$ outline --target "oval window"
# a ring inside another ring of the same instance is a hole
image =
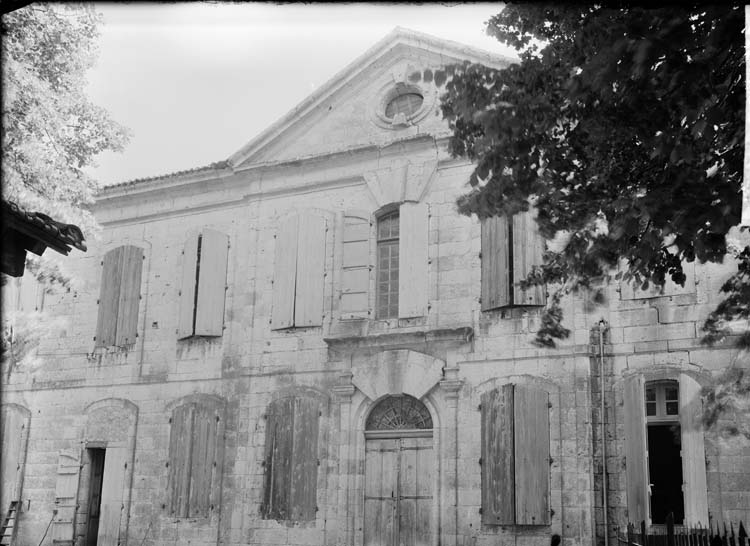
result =
[[[417,112],[422,105],[424,98],[421,94],[412,92],[410,93],[405,93],[397,96],[388,103],[385,110],[385,114],[387,118],[393,118],[399,114],[404,114],[407,118]]]

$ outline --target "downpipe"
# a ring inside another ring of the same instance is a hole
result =
[[[600,374],[600,399],[601,403],[600,436],[602,444],[601,454],[602,472],[602,487],[603,497],[602,501],[603,513],[604,535],[604,546],[609,546],[608,541],[608,500],[607,477],[606,450],[605,425],[605,383],[604,352],[603,348],[604,342],[604,332],[607,327],[606,321],[602,318],[599,322],[599,326],[598,330],[599,336],[599,352]]]

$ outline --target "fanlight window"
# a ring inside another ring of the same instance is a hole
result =
[[[408,395],[387,396],[377,404],[368,417],[366,424],[366,430],[370,431],[381,430],[399,430],[432,429],[433,425],[430,414],[425,405],[415,398]]]

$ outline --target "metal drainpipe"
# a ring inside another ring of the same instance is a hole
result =
[[[604,537],[604,546],[608,546],[608,503],[607,480],[606,449],[605,426],[605,375],[603,355],[603,336],[606,323],[603,318],[599,322],[599,345],[600,377],[601,409],[600,431],[600,435],[602,443],[602,483],[603,499],[602,503],[603,509]]]

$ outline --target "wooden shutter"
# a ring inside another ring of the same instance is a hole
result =
[[[294,314],[296,283],[297,257],[298,217],[294,215],[285,219],[280,223],[275,244],[275,256],[272,307],[272,329],[279,329],[288,328],[294,325]]]
[[[549,433],[549,397],[547,392],[542,390],[516,384],[514,391],[514,407],[515,495],[515,522],[519,525],[545,525],[549,523],[549,462],[550,452]]]
[[[623,388],[625,427],[624,434],[627,492],[628,520],[638,526],[643,520],[648,524],[649,511],[648,504],[648,469],[646,435],[644,387],[643,376],[637,375],[625,379]]]
[[[296,284],[294,294],[295,299],[294,308],[294,326],[300,327],[317,326],[322,325],[325,264],[326,219],[321,216],[310,211],[304,211],[299,216],[299,229],[297,251]]]
[[[170,435],[168,491],[169,497],[169,515],[176,517],[187,517],[188,513],[192,443],[192,434],[194,415],[194,404],[183,404],[172,411]]]
[[[124,247],[118,247],[106,253],[103,260],[96,333],[96,347],[106,347],[114,345],[117,325],[118,306],[120,299],[120,292]]]
[[[505,385],[500,389],[495,389],[483,394],[481,400],[481,432],[482,454],[481,468],[482,484],[482,523],[490,525],[515,524],[515,456],[513,446],[514,423],[513,412],[513,405],[514,392],[513,385]]]
[[[344,217],[343,238],[343,264],[340,315],[342,319],[357,319],[366,318],[370,315],[369,300],[370,266],[370,244],[371,226],[368,214],[349,211]]]
[[[513,231],[512,235],[513,249],[513,305],[546,305],[546,296],[544,286],[534,286],[526,290],[521,289],[517,283],[526,278],[534,266],[542,265],[543,261],[544,242],[539,233],[538,227],[535,219],[536,211],[531,210],[527,212],[521,212],[513,216]]]
[[[401,205],[399,213],[399,318],[421,317],[427,315],[429,281],[428,260],[428,208],[426,203],[412,203],[408,202]]]
[[[122,270],[120,288],[120,293],[117,312],[117,320],[115,346],[122,347],[133,345],[136,339],[141,282],[141,277],[143,262],[143,251],[140,247],[132,246],[124,246],[123,251]]]
[[[121,518],[124,510],[123,501],[123,494],[125,483],[125,477],[129,451],[126,447],[107,447],[105,454],[105,462],[102,482],[101,505],[97,544],[103,546],[119,546],[122,542],[120,534]]]
[[[263,512],[266,519],[289,520],[289,500],[291,464],[293,420],[294,411],[292,398],[286,398],[271,403],[269,407],[266,430],[266,442],[265,479]]]
[[[208,516],[210,492],[212,477],[211,472],[216,440],[216,422],[213,409],[201,404],[195,405],[192,433],[189,498],[188,517],[203,517]]]
[[[195,321],[195,335],[208,336],[222,336],[223,326],[226,285],[228,248],[229,240],[227,235],[211,229],[204,229],[202,237]]]
[[[38,311],[42,311],[44,295],[44,291],[43,286],[31,272],[27,272],[24,276],[19,279],[20,284],[20,288],[18,296],[18,310],[28,313]]]
[[[489,310],[504,306],[510,305],[510,264],[509,260],[510,254],[508,221],[506,217],[495,216],[486,218],[481,221],[481,311]]]
[[[198,236],[192,236],[186,241],[183,252],[182,271],[182,278],[180,294],[180,308],[178,320],[178,339],[183,339],[194,335],[195,303],[195,298],[197,285],[198,247]]]
[[[294,403],[294,418],[292,434],[292,445],[290,501],[290,518],[295,521],[315,521],[317,500],[317,450],[319,405],[316,399],[308,398],[295,398]]]
[[[0,423],[0,456],[0,506],[4,514],[11,501],[20,500],[28,437],[28,429],[30,418],[30,412],[23,407],[12,405],[2,406],[2,419]]]
[[[74,541],[75,521],[80,471],[80,454],[78,450],[62,450],[59,455],[56,486],[55,491],[55,504],[58,511],[52,522],[51,537],[53,543],[62,545],[66,544],[72,546]]]
[[[708,524],[707,488],[703,431],[702,424],[702,411],[701,386],[690,376],[681,373],[679,384],[679,396],[681,428],[683,475],[684,484],[683,488],[685,507],[685,524],[692,526],[701,525],[705,528]]]

